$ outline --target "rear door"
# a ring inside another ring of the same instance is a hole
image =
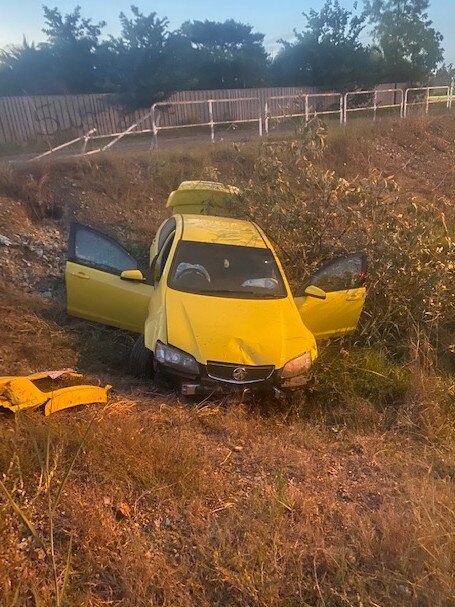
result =
[[[367,256],[363,253],[356,253],[335,259],[323,266],[306,281],[301,289],[302,295],[295,298],[296,304],[304,324],[314,335],[317,339],[341,336],[352,332],[356,329],[366,296],[366,290],[365,286],[367,267]],[[312,284],[325,291],[327,297],[323,300],[304,295],[305,288]]]
[[[144,324],[153,287],[149,284],[121,279],[120,274],[126,270],[138,269],[138,264],[134,257],[115,240],[89,227],[78,224],[72,224],[70,233],[69,252],[65,270],[68,314],[104,324],[140,333],[144,332]]]

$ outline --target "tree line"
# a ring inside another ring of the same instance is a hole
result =
[[[145,107],[179,90],[259,87],[264,86],[314,86],[330,89],[346,90],[358,87],[368,87],[381,82],[424,82],[434,75],[438,67],[449,72],[451,68],[443,65],[442,35],[435,29],[428,16],[429,0],[364,0],[360,8],[356,3],[351,11],[343,7],[338,0],[327,0],[322,8],[304,13],[305,25],[302,31],[294,30],[293,40],[279,40],[279,49],[273,57],[266,51],[263,34],[255,31],[252,26],[230,19],[223,22],[194,20],[185,22],[176,30],[170,29],[169,20],[154,13],[144,14],[135,6],[130,6],[130,14],[120,13],[121,31],[119,37],[102,35],[106,22],[94,23],[92,19],[83,16],[79,6],[66,15],[57,8],[43,7],[45,41],[38,44],[30,43],[24,38],[23,43],[0,50],[0,95],[76,94],[102,92],[116,93],[118,101],[130,107]]]

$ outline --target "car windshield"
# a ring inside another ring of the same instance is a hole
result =
[[[273,298],[283,298],[287,295],[283,279],[270,249],[188,241],[180,241],[175,254],[169,277],[168,285],[175,290],[193,293],[229,297],[266,299]]]

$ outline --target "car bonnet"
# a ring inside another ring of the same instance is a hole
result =
[[[194,356],[199,363],[204,364],[210,361],[249,365],[273,365],[280,369],[287,361],[307,351],[311,351],[314,359],[316,355],[316,346],[314,337],[304,326],[293,301],[288,297],[277,299],[245,299],[210,296],[182,292],[167,288],[166,303],[168,343]]]

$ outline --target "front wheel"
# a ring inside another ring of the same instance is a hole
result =
[[[147,379],[152,379],[154,374],[153,359],[153,353],[145,346],[144,337],[142,334],[136,341],[131,351],[129,365],[130,373],[138,378]]]

